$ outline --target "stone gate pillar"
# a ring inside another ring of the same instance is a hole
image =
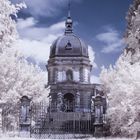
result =
[[[30,104],[31,100],[26,96],[23,96],[20,101],[21,101],[20,108],[20,120],[19,118],[20,122],[19,121],[20,128],[19,126],[20,130],[20,136],[25,137],[30,137],[30,131],[31,123]]]
[[[103,98],[99,95],[98,95],[93,99],[94,101],[94,111],[95,115],[94,126],[95,130],[94,135],[96,137],[102,137],[103,135]]]

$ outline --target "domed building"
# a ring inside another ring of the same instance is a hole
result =
[[[54,111],[74,111],[72,112],[81,111],[87,112],[90,111],[91,105],[91,96],[95,94],[94,93],[95,85],[90,84],[90,74],[92,67],[90,63],[88,52],[88,45],[81,39],[73,33],[73,22],[71,18],[70,14],[69,14],[65,24],[66,27],[64,35],[55,40],[52,45],[50,49],[50,57],[49,59],[47,68],[48,72],[48,83],[51,87],[51,91],[50,95],[52,99],[52,102],[56,104],[57,107],[54,107]],[[69,108],[64,110],[64,106],[68,108],[68,103],[69,104],[73,104],[70,110]]]
[[[50,102],[49,111],[51,115],[53,122],[57,122],[59,117],[59,122],[62,122],[78,121],[81,119],[88,124],[90,122],[91,127],[98,122],[103,124],[103,117],[105,113],[105,102],[104,95],[99,84],[91,84],[90,80],[92,65],[90,62],[88,52],[88,46],[83,40],[73,33],[73,21],[69,11],[67,19],[65,23],[65,30],[64,35],[61,36],[54,41],[50,49],[50,56],[48,62],[47,68],[48,74],[48,84],[50,87]],[[76,115],[78,117],[72,117]],[[96,102],[96,97],[97,99],[97,103]],[[100,105],[97,104],[100,102]],[[56,125],[55,123],[55,127],[57,127]]]

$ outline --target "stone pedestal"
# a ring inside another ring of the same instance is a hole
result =
[[[19,133],[20,137],[29,138],[30,136],[30,124],[23,124],[21,125],[20,126],[20,135]]]
[[[95,129],[94,136],[97,137],[103,137],[104,136],[103,133],[103,125],[101,124],[96,124],[98,125],[94,125]]]

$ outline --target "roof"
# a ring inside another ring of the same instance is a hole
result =
[[[65,23],[66,28],[65,30],[65,34],[62,36],[56,39],[53,43],[50,50],[50,58],[59,57],[88,57],[88,45],[81,39],[74,34],[73,31],[72,27],[73,23],[72,19],[70,15],[70,14],[69,12],[67,19]]]
[[[72,57],[79,56],[88,57],[88,47],[82,40],[72,33],[70,34],[66,34],[60,37],[56,40],[54,42],[51,47],[50,56],[50,58],[57,57],[55,56],[60,57]]]

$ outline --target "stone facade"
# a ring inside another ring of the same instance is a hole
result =
[[[90,75],[91,67],[90,62],[88,58],[78,57],[57,57],[55,58],[51,58],[48,62],[48,66],[49,76],[48,74],[49,80],[49,84],[51,87],[51,93],[50,93],[52,100],[53,103],[58,104],[60,104],[59,103],[61,99],[61,105],[63,106],[65,105],[64,100],[64,95],[66,98],[66,94],[73,95],[73,101],[70,101],[74,104],[73,109],[73,111],[86,111],[90,110],[90,108],[91,96],[94,95],[94,86],[96,85],[91,85],[90,82]],[[60,111],[62,111],[61,108]]]
[[[91,84],[90,79],[91,74],[92,66],[89,59],[88,52],[88,47],[84,41],[83,41],[73,33],[72,27],[72,23],[73,23],[71,18],[70,15],[69,15],[66,21],[66,27],[64,35],[60,37],[52,44],[50,52],[50,57],[48,61],[47,69],[48,73],[48,85],[50,85],[51,93],[50,91],[51,105],[51,111],[54,112],[91,112],[92,101],[92,97],[101,92],[100,89],[100,85],[96,84]]]

